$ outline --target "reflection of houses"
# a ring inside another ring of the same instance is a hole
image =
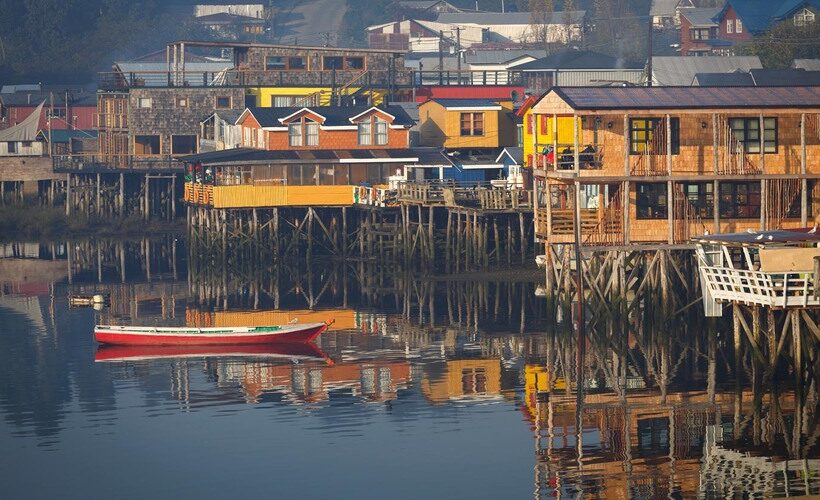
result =
[[[421,391],[427,399],[435,403],[445,402],[457,400],[464,401],[501,398],[501,361],[497,359],[462,359],[460,360],[448,360],[441,363],[430,363],[425,366],[421,381]]]
[[[405,361],[383,361],[376,360],[368,362],[341,363],[332,365],[308,362],[299,364],[275,365],[264,363],[228,363],[220,364],[218,370],[220,382],[239,382],[249,401],[255,402],[265,392],[278,392],[283,393],[295,402],[314,402],[327,400],[333,391],[349,391],[353,396],[360,397],[370,401],[384,401],[395,399],[399,389],[406,388],[411,379],[411,370],[410,363]]]

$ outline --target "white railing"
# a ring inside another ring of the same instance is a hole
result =
[[[820,306],[820,300],[814,296],[813,272],[771,273],[723,267],[705,266],[701,264],[700,270],[704,279],[704,283],[709,289],[713,298],[719,301],[739,302],[780,308]]]

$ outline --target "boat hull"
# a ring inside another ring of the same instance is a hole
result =
[[[120,327],[110,327],[102,326],[95,328],[94,335],[96,341],[103,344],[139,346],[218,345],[253,345],[277,343],[303,343],[312,341],[328,328],[326,323],[313,323],[302,325],[290,325],[267,331],[261,328],[251,328],[232,331],[209,329],[196,329],[184,328],[176,330],[169,328],[137,328],[131,329]]]
[[[330,358],[313,343],[279,342],[281,343],[242,345],[182,345],[164,346],[104,345],[100,346],[95,353],[95,362],[144,361],[162,359],[243,357],[247,358],[301,360],[321,360],[332,365]]]

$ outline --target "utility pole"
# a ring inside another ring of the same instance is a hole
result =
[[[648,26],[647,35],[647,86],[650,87],[652,86],[653,71],[652,67],[653,49],[653,35],[652,30],[653,28],[651,15],[647,22]]]
[[[439,85],[443,85],[443,30],[439,30],[439,35]]]
[[[461,84],[461,72],[462,68],[461,59],[461,54],[460,31],[460,27],[456,26],[456,44],[457,66],[458,80]]]

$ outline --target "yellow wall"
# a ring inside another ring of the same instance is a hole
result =
[[[420,141],[422,146],[442,147],[455,149],[462,148],[491,148],[511,146],[516,145],[516,128],[512,116],[512,103],[508,101],[498,103],[503,110],[475,110],[484,114],[484,136],[460,136],[460,116],[462,112],[473,112],[468,110],[449,111],[441,105],[433,101],[428,101],[419,105],[419,119]]]
[[[430,400],[436,402],[446,401],[452,398],[459,398],[465,396],[475,396],[498,395],[501,391],[501,362],[497,359],[467,359],[465,360],[451,360],[446,362],[446,373],[442,376],[431,376],[425,373],[422,378],[421,385],[422,393]],[[469,372],[481,370],[486,378],[485,391],[475,393],[469,392],[465,394],[462,379],[462,374],[465,370]]]
[[[353,204],[353,186],[347,185],[319,186],[265,186],[240,185],[236,186],[214,186],[213,191],[213,208],[241,208],[287,206],[344,206]]]
[[[252,326],[264,326],[288,324],[295,319],[300,323],[322,322],[334,320],[329,330],[348,330],[357,328],[357,312],[350,309],[312,310],[293,310],[287,311],[283,310],[263,311],[223,311],[205,312],[191,309],[186,311],[186,325],[192,327],[229,327]]]
[[[538,150],[542,152],[544,145],[552,145],[554,141],[553,133],[553,117],[549,115],[546,121],[546,129],[543,125],[541,115],[537,116],[537,122],[531,132],[528,124],[532,116],[532,109],[528,109],[523,118],[523,151],[525,166],[532,168],[533,140],[533,130],[536,134],[536,140],[539,146]],[[558,144],[573,144],[573,122],[572,117],[564,116],[558,118]],[[578,129],[581,130],[581,119],[578,117]]]
[[[320,92],[321,96],[318,105],[324,106],[329,105],[332,92],[331,87],[259,87],[247,89],[247,94],[257,96],[257,106],[262,107],[272,107],[272,96],[292,96],[305,97]],[[379,105],[383,103],[385,92],[378,90],[372,90],[374,100],[373,105]],[[352,94],[360,89],[357,87],[350,87],[344,91],[348,94]]]

